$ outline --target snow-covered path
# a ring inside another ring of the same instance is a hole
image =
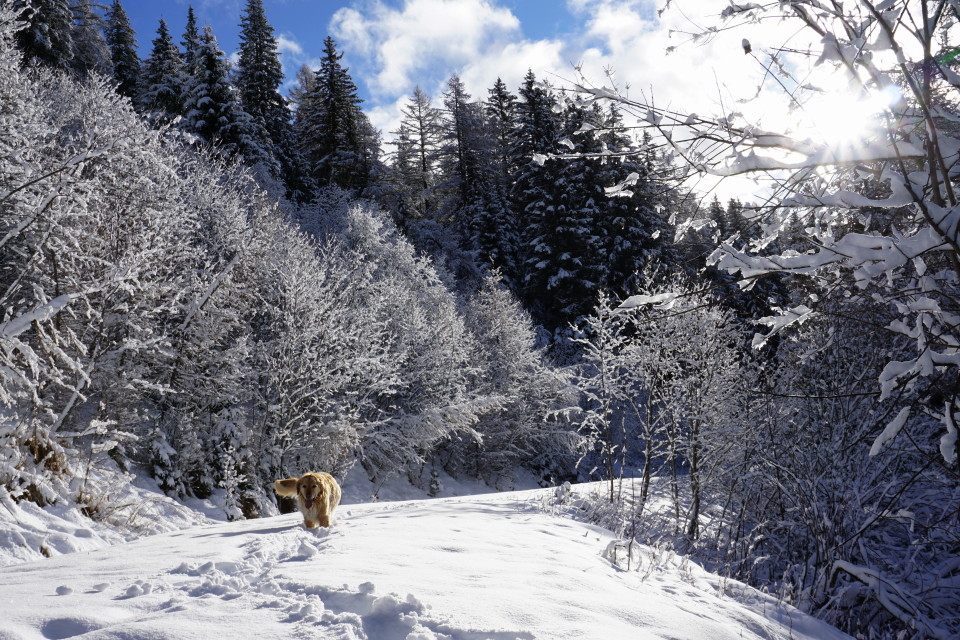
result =
[[[534,507],[535,491],[423,501],[342,506],[336,526],[320,532],[302,530],[298,514],[209,526],[155,536],[101,550],[67,554],[42,561],[0,568],[0,640],[64,639],[69,638],[131,640],[238,638],[366,638],[373,640],[587,639],[622,640],[665,639],[840,639],[848,636],[738,584],[722,581],[689,564],[642,549],[640,571],[624,571],[613,566],[603,555],[613,537],[601,529],[542,512]]]

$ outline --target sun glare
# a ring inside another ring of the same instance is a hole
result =
[[[867,95],[848,86],[825,89],[813,94],[794,110],[791,128],[795,135],[820,143],[824,143],[839,151],[872,141],[882,126],[883,112],[900,99],[899,91],[893,86]]]

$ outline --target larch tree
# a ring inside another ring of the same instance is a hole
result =
[[[436,207],[436,197],[433,191],[437,185],[439,176],[437,163],[442,133],[439,109],[432,106],[430,97],[417,85],[403,109],[400,129],[394,133],[396,152],[394,164],[404,191],[411,202],[411,209],[421,218],[432,217]]]

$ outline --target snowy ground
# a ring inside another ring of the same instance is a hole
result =
[[[626,572],[610,562],[614,538],[604,530],[545,512],[540,505],[544,492],[528,491],[442,499],[345,505],[331,530],[304,531],[297,514],[247,521],[204,525],[115,545],[0,568],[0,640],[50,640],[70,638],[128,640],[199,639],[244,637],[400,640],[630,639],[839,639],[847,636],[741,584],[719,579],[684,561],[641,546]]]

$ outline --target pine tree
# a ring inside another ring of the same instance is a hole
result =
[[[27,25],[16,34],[17,47],[23,52],[25,62],[35,62],[49,66],[66,69],[70,67],[75,55],[75,46],[72,38],[73,28],[73,17],[67,0],[13,0],[12,7]]]
[[[136,97],[141,70],[141,65],[137,50],[136,35],[130,24],[129,19],[119,0],[114,0],[107,14],[107,24],[105,34],[105,39],[110,51],[114,79],[117,83],[117,92],[132,99]]]
[[[75,53],[71,66],[81,77],[93,72],[108,76],[111,72],[112,64],[110,58],[110,53],[103,35],[105,24],[103,19],[94,9],[94,3],[89,0],[73,0],[71,7],[73,12],[74,20],[72,35]]]
[[[532,281],[545,296],[543,304],[548,322],[560,327],[591,311],[596,303],[597,294],[606,278],[608,257],[605,250],[603,221],[606,199],[600,177],[600,161],[596,156],[600,150],[600,143],[592,133],[576,135],[587,123],[596,125],[597,113],[572,104],[565,109],[563,127],[559,136],[566,150],[576,157],[549,163],[554,189],[552,205],[547,208],[535,242],[535,252],[537,263],[531,273]]]
[[[514,168],[511,159],[512,134],[516,115],[516,96],[510,93],[502,79],[498,78],[494,85],[488,92],[488,99],[484,106],[485,125],[489,146],[489,165],[486,172],[490,180],[483,208],[476,212],[474,227],[476,247],[485,261],[501,271],[506,282],[516,291],[519,274],[517,253],[520,245],[520,241],[516,218],[512,209],[509,196]]]
[[[276,128],[275,120],[282,121],[287,120],[286,102],[279,92],[279,88],[283,80],[283,72],[280,62],[277,42],[274,36],[274,30],[267,20],[264,11],[262,0],[248,0],[244,14],[241,18],[240,45],[235,81],[243,108],[269,130]]]
[[[160,112],[167,120],[183,113],[183,90],[187,79],[179,49],[174,43],[166,22],[161,18],[151,54],[144,63],[139,103],[144,110]]]
[[[645,136],[639,153],[619,156],[632,150],[631,140],[625,135],[622,119],[615,106],[611,106],[609,111],[603,115],[603,133],[600,138],[605,155],[598,178],[600,185],[606,189],[613,189],[623,185],[623,189],[614,195],[605,196],[602,217],[606,239],[605,248],[609,268],[604,288],[619,297],[634,295],[639,285],[639,273],[658,271],[663,278],[681,262],[673,240],[674,230],[661,214],[669,205],[671,191],[657,175],[662,171],[661,163],[652,150],[649,136]]]
[[[287,100],[278,92],[284,77],[273,27],[267,22],[262,0],[248,0],[245,12],[241,19],[240,50],[235,80],[242,107],[268,136],[262,143],[278,159],[280,172],[276,177],[283,180],[287,186],[288,197],[299,198],[305,197],[303,158],[297,153]]]
[[[358,90],[347,70],[341,65],[342,54],[337,51],[335,41],[327,36],[324,45],[324,53],[311,90],[302,97],[297,111],[295,125],[302,153],[314,178],[320,186],[336,185],[348,189],[362,190],[368,185],[375,154],[376,141],[372,128],[359,107],[361,100],[358,95]]]

